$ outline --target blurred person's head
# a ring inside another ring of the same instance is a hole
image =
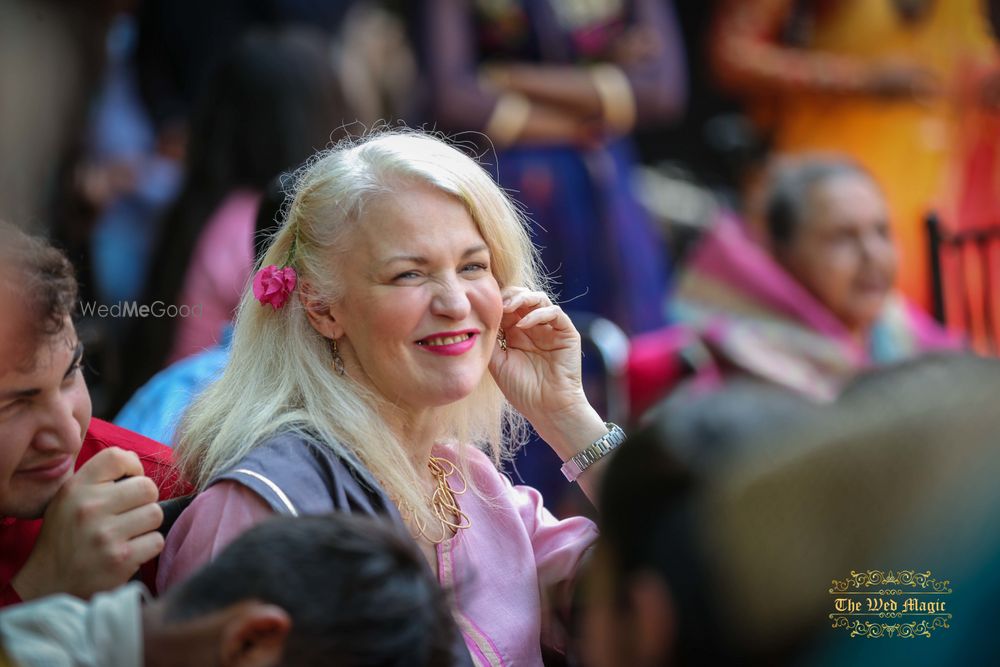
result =
[[[745,459],[721,475],[719,484],[706,497],[700,519],[721,595],[720,601],[736,644],[747,654],[798,642],[796,653],[824,654],[859,643],[847,631],[832,627],[833,598],[829,585],[856,572],[917,568],[954,583],[948,605],[956,620],[954,633],[946,629],[927,642],[888,642],[884,652],[849,648],[850,657],[805,664],[910,664],[917,657],[925,664],[983,663],[1000,648],[995,637],[977,637],[990,621],[981,615],[983,600],[996,595],[1000,582],[992,575],[1000,558],[1000,542],[985,527],[1000,521],[1000,490],[995,481],[1000,471],[1000,450],[996,446],[1000,415],[995,406],[1000,386],[1000,361],[964,355],[938,355],[918,358],[863,374],[847,387],[837,402],[785,438],[780,452],[768,458]]]
[[[326,39],[319,34],[301,28],[277,30],[260,29],[247,33],[212,67],[192,114],[185,165],[184,182],[179,195],[166,217],[147,281],[146,300],[175,304],[182,290],[190,260],[205,225],[226,197],[238,191],[262,193],[274,177],[301,164],[307,157],[342,136],[345,119],[351,119]],[[168,355],[176,326],[174,320],[152,318],[141,323],[131,345],[126,395],[162,367]],[[252,238],[231,240],[235,244],[253,244]]]
[[[272,178],[284,170],[292,169],[336,137],[347,111],[328,45],[323,35],[300,28],[278,30],[258,29],[245,34],[212,69],[193,111],[186,161],[185,191],[205,191],[218,201],[233,189],[245,188],[261,192]]]
[[[82,349],[71,318],[77,297],[77,285],[72,266],[64,254],[43,240],[26,234],[8,223],[0,222],[0,517],[38,519],[64,482],[71,476],[91,417],[90,397],[81,371]]]
[[[853,332],[863,333],[879,318],[894,283],[898,266],[897,252],[891,238],[889,212],[884,196],[868,172],[848,158],[818,154],[780,159],[764,182],[760,212],[767,245],[778,262]]]
[[[789,664],[806,656],[847,655],[851,658],[820,664],[858,664],[865,651],[842,630],[831,628],[830,583],[860,569],[911,567],[931,570],[955,582],[955,614],[965,614],[971,629],[950,642],[936,637],[938,664],[950,664],[966,645],[978,659],[987,656],[992,637],[969,640],[987,619],[970,618],[1000,585],[990,574],[1000,559],[1000,541],[982,531],[1000,516],[1000,491],[994,481],[1000,470],[1000,452],[995,445],[1000,419],[994,405],[1000,386],[1000,362],[970,356],[924,357],[862,376],[833,405],[814,405],[802,415],[794,404],[785,419],[772,412],[746,434],[730,429],[733,438],[722,452],[709,441],[694,444],[713,456],[691,455],[676,439],[675,414],[663,413],[650,427],[630,439],[609,463],[601,494],[601,534],[590,574],[589,621],[583,628],[586,665]],[[900,641],[889,657],[900,658],[928,648]]]
[[[802,396],[767,383],[750,380],[736,380],[717,392],[677,392],[648,413],[647,426],[629,438],[610,463],[602,483],[600,512],[601,536],[588,574],[581,646],[587,667],[636,667],[681,664],[710,664],[724,661],[730,648],[721,636],[718,614],[707,588],[713,585],[696,523],[694,500],[715,475],[763,433],[772,439],[811,418],[820,408]]]
[[[411,538],[372,518],[339,514],[327,516],[270,519],[241,535],[216,558],[144,611],[145,664],[149,667],[160,665],[200,665],[314,667],[331,664],[346,667],[449,667],[457,634],[446,597]]]

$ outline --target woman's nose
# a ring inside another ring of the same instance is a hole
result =
[[[440,282],[437,288],[431,304],[433,314],[455,320],[461,320],[468,316],[471,306],[466,290],[458,278],[454,277]]]

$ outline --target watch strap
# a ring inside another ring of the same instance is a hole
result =
[[[608,429],[608,433],[598,439],[588,447],[574,456],[564,463],[561,469],[568,481],[573,482],[587,469],[619,447],[625,440],[626,436],[620,427],[607,421],[605,425]]]

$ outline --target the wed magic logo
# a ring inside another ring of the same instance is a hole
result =
[[[860,573],[852,570],[849,577],[841,580],[833,580],[830,589],[833,610],[829,615],[833,628],[842,628],[849,632],[851,637],[878,638],[930,638],[935,631],[949,628],[952,616],[949,609],[950,581],[936,579],[930,571],[902,570],[868,570]]]

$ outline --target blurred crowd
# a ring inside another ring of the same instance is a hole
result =
[[[934,212],[947,234],[990,228],[1000,188],[996,132],[998,84],[993,4],[980,0],[905,2],[553,2],[551,7],[515,2],[450,3],[235,1],[216,3],[103,2],[85,9],[68,2],[3,3],[0,216],[58,240],[81,272],[82,302],[109,305],[138,301],[202,307],[198,318],[162,317],[146,324],[108,317],[86,324],[99,415],[113,416],[137,387],[167,365],[220,342],[253,262],[252,223],[261,210],[263,234],[282,204],[276,178],[343,136],[398,123],[444,132],[480,155],[529,214],[555,293],[568,308],[608,319],[630,337],[678,323],[669,306],[694,244],[721,219],[741,220],[751,236],[766,226],[760,203],[776,158],[806,154],[855,162],[875,184],[897,257],[887,275],[896,293],[959,332],[980,352],[994,349],[998,315],[989,287],[994,278],[996,245],[943,249],[941,271],[934,276],[926,220]],[[270,209],[260,205],[270,185]],[[945,298],[935,312],[935,289]]]
[[[503,466],[508,475],[539,490],[555,516],[591,516],[601,534],[580,567],[563,645],[545,663],[590,665],[745,664],[987,664],[1000,657],[1000,644],[985,629],[1000,550],[993,534],[1000,503],[989,475],[1000,471],[996,442],[1000,339],[1000,2],[991,0],[282,0],[0,0],[0,219],[49,241],[69,258],[79,288],[73,314],[94,415],[173,448],[185,410],[225,371],[233,354],[234,322],[264,254],[288,223],[301,173],[315,166],[317,151],[398,128],[420,128],[448,141],[481,164],[527,220],[546,289],[582,333],[582,384],[598,413],[632,432],[604,476],[597,502],[563,480],[557,457],[535,433]],[[446,619],[450,600],[407,560],[421,555],[379,534],[370,545],[338,533],[329,542],[380,552],[397,574],[389,594],[344,553],[298,556],[304,564],[264,563],[254,572],[265,579],[327,557],[367,574],[343,599],[375,618],[363,641],[389,647],[393,612],[413,603],[412,662],[383,656],[348,664],[465,664],[452,653],[466,626]],[[951,623],[924,638],[861,640],[832,625],[830,582],[863,570],[908,568],[938,572],[954,588]],[[279,628],[277,649],[309,646],[308,635],[286,635],[309,587],[351,588],[332,574],[292,592],[246,592],[267,609],[249,609],[246,633],[267,650],[265,627]],[[243,593],[211,591],[208,573],[149,606],[147,641],[172,623],[237,604]],[[210,567],[249,570],[253,545],[238,543]],[[11,640],[33,621],[0,615],[0,643],[17,663]],[[264,550],[297,538],[275,529],[255,535]],[[309,631],[349,639],[339,617]],[[187,480],[173,480],[160,495],[185,495]],[[348,523],[337,530],[367,535],[373,527]],[[388,596],[382,610],[365,594]],[[0,405],[0,449],[6,436]]]

